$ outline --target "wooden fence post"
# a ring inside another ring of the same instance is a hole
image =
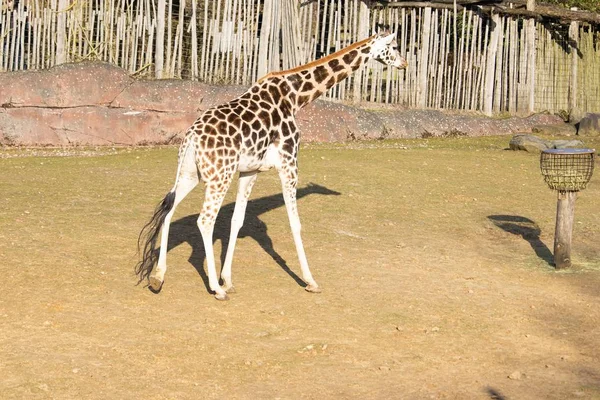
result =
[[[492,114],[494,94],[494,85],[498,47],[498,43],[501,29],[501,19],[499,14],[492,14],[492,27],[490,41],[488,47],[486,69],[485,74],[483,111],[487,115],[491,116]]]
[[[164,49],[165,27],[165,16],[166,0],[158,0],[157,11],[156,41],[155,54],[155,78],[159,79],[163,78],[164,58]]]
[[[304,44],[302,38],[300,27],[300,20],[299,5],[296,0],[285,0],[281,3],[283,8],[281,18],[280,25],[282,32],[282,47],[284,56],[283,59],[283,69],[289,69],[301,65],[302,61],[303,47]]]
[[[431,23],[432,7],[424,7],[424,16],[422,25],[422,31],[421,48],[419,61],[418,96],[417,100],[419,108],[426,108],[427,104],[428,90],[428,70],[429,48],[431,29]]]
[[[192,43],[191,66],[191,80],[197,80],[199,75],[198,54],[198,47],[197,24],[197,0],[192,0],[192,12],[190,20],[191,38]]]
[[[529,18],[527,25],[528,34],[527,35],[527,44],[529,57],[528,62],[528,75],[529,92],[528,111],[532,114],[535,110],[535,98],[536,76],[536,27],[534,18]],[[528,11],[535,11],[536,0],[527,0],[527,5],[526,7]]]
[[[267,74],[268,64],[269,44],[272,14],[272,0],[264,0],[262,20],[259,42],[257,74],[258,78],[262,77]]]
[[[571,52],[571,76],[569,88],[569,107],[571,112],[578,107],[577,101],[578,89],[578,62],[579,54],[578,56],[579,48],[579,23],[576,21],[571,21],[569,29],[569,36]],[[578,10],[574,6],[571,10]]]
[[[369,36],[370,9],[364,1],[360,1],[358,11],[358,35],[357,39],[361,40]],[[354,104],[359,104],[362,100],[362,82],[364,75],[364,69],[362,69],[352,76],[353,82],[353,95],[352,100]]]
[[[66,14],[69,4],[68,0],[59,0],[57,6],[57,16],[56,39],[56,55],[55,64],[57,65],[62,64],[67,62],[66,45]]]

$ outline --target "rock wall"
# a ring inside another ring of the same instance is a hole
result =
[[[244,87],[211,86],[196,82],[176,80],[142,81],[130,77],[124,70],[105,63],[91,63],[63,64],[50,70],[7,73],[0,73],[0,144],[11,145],[130,145],[178,142],[185,131],[203,110],[231,99],[248,89]],[[298,112],[297,119],[304,141],[342,141],[351,139],[410,138],[429,136],[462,135],[476,136],[528,132],[536,125],[563,124],[559,117],[540,114],[524,118],[493,119],[480,116],[454,115],[432,110],[410,110],[395,108],[367,109],[324,101],[317,101]]]

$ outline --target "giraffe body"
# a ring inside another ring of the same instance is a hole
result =
[[[280,176],[285,203],[307,292],[321,291],[309,269],[300,234],[301,228],[296,201],[296,189],[298,181],[297,158],[300,134],[295,119],[296,112],[372,58],[397,68],[406,68],[406,62],[397,51],[393,34],[373,36],[321,59],[290,70],[268,74],[253,85],[243,94],[227,103],[206,110],[188,130],[180,147],[176,182],[140,235],[140,241],[145,235],[143,257],[135,269],[141,281],[149,277],[151,287],[159,291],[164,279],[169,225],[176,207],[201,180],[205,183],[205,199],[198,220],[198,226],[202,235],[206,255],[209,284],[217,299],[227,299],[227,291],[232,290],[231,267],[236,238],[243,223],[246,205],[258,173],[275,168]],[[218,283],[212,244],[214,224],[223,200],[236,172],[239,172],[239,184],[233,216],[229,243],[221,274],[223,288]],[[156,243],[160,231],[161,235],[160,253],[156,258]]]

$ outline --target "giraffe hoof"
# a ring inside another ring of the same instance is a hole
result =
[[[149,286],[151,290],[155,292],[159,292],[161,290],[163,283],[163,281],[158,278],[154,276],[153,276],[149,278]]]
[[[217,293],[214,295],[217,300],[221,301],[225,301],[229,300],[229,296],[225,293],[219,294],[221,293]]]
[[[308,284],[305,288],[306,291],[313,293],[321,293],[322,291],[320,287],[315,283],[310,283],[312,284]]]

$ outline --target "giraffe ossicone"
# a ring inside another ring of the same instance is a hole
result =
[[[355,71],[368,60],[373,59],[401,70],[408,65],[398,51],[394,34],[386,32],[372,36],[315,61],[289,70],[269,73],[260,79],[243,94],[227,103],[206,110],[187,131],[178,153],[178,167],[174,186],[156,209],[151,219],[141,231],[138,244],[142,251],[142,257],[135,269],[140,281],[148,279],[153,290],[160,290],[166,271],[167,244],[171,219],[177,206],[201,180],[205,185],[205,199],[197,222],[205,249],[209,287],[218,300],[228,299],[227,292],[232,290],[231,268],[236,239],[243,224],[247,202],[259,172],[275,168],[279,175],[288,216],[306,290],[319,293],[320,289],[310,272],[301,237],[301,229],[296,200],[298,177],[297,158],[300,135],[295,119],[296,112]],[[230,239],[221,272],[222,286],[220,285],[216,270],[212,238],[216,217],[235,173],[239,173],[238,190],[231,224]],[[156,248],[160,236],[160,250]]]

